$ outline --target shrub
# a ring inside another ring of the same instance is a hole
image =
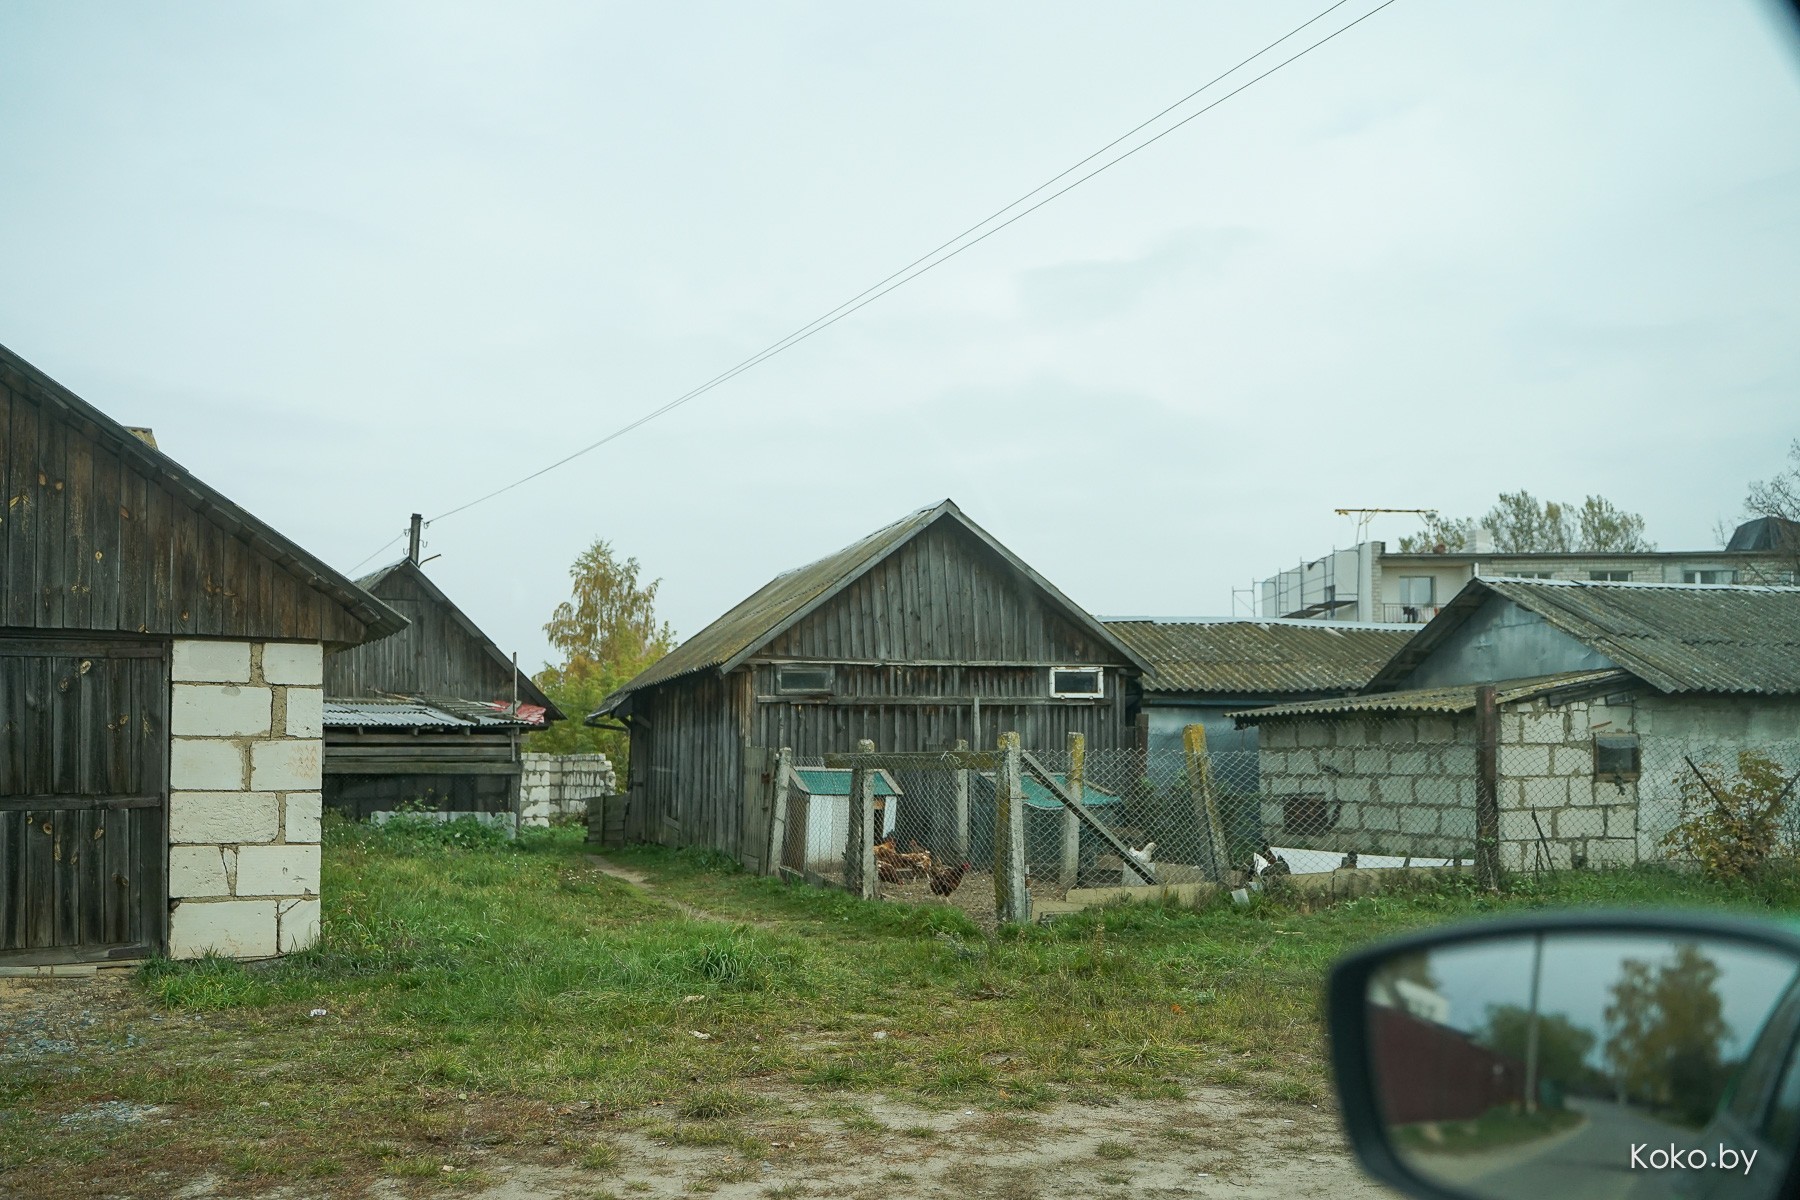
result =
[[[1752,749],[1738,752],[1736,774],[1727,779],[1717,763],[1698,764],[1679,780],[1683,819],[1660,840],[1669,856],[1693,859],[1707,877],[1730,883],[1756,875],[1774,857],[1793,854],[1792,840],[1784,838],[1783,817],[1791,797],[1793,782],[1774,759]]]

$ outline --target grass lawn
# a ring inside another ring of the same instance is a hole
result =
[[[420,1189],[466,1187],[477,1174],[444,1169],[446,1146],[474,1144],[605,1168],[608,1122],[650,1123],[666,1139],[764,1153],[740,1119],[797,1096],[850,1105],[877,1093],[919,1105],[1019,1112],[1062,1098],[1097,1103],[1176,1097],[1194,1085],[1223,1085],[1274,1105],[1328,1105],[1317,1005],[1323,971],[1337,953],[1383,934],[1478,913],[1542,904],[1800,906],[1800,888],[1790,881],[1736,894],[1669,871],[1635,871],[1517,880],[1508,895],[1487,898],[1459,878],[1314,909],[1262,898],[1249,908],[1114,907],[987,939],[955,908],[874,903],[740,874],[716,857],[638,848],[608,858],[647,877],[647,889],[608,878],[586,861],[578,830],[552,830],[500,844],[460,823],[423,832],[336,825],[327,830],[322,944],[278,963],[151,963],[131,985],[136,1015],[105,1017],[70,1050],[22,1051],[0,1038],[0,1194],[82,1195],[163,1169],[182,1179],[205,1170],[246,1191],[278,1180],[395,1178]],[[103,1102],[159,1107],[160,1118],[124,1125],[81,1118]]]

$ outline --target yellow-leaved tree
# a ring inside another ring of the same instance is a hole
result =
[[[636,558],[618,559],[608,541],[597,538],[576,560],[570,570],[572,593],[570,599],[559,604],[544,627],[553,648],[563,656],[561,663],[546,666],[533,678],[569,719],[530,736],[530,751],[561,754],[600,752],[609,755],[623,785],[628,769],[628,738],[620,731],[586,727],[582,722],[610,693],[669,652],[676,640],[668,622],[658,622],[653,608],[661,580],[639,583],[640,566]]]

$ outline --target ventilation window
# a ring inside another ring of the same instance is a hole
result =
[[[833,690],[833,672],[829,666],[790,666],[778,666],[776,674],[777,693],[788,695],[807,695],[830,694]]]
[[[1095,699],[1104,697],[1104,686],[1102,670],[1097,667],[1053,668],[1051,672],[1051,696],[1057,698],[1072,698]]]
[[[1638,780],[1640,771],[1640,754],[1638,737],[1633,734],[1599,734],[1594,736],[1593,758],[1595,778],[1602,781],[1624,783]]]

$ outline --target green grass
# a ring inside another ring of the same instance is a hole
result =
[[[1496,1109],[1474,1120],[1438,1122],[1401,1127],[1394,1132],[1399,1147],[1427,1154],[1461,1154],[1481,1151],[1538,1140],[1582,1124],[1586,1118],[1568,1109],[1544,1109],[1532,1115],[1505,1109]]]
[[[1786,877],[1734,892],[1665,870],[1518,879],[1505,896],[1482,895],[1462,876],[1333,905],[1263,896],[1250,906],[1139,906],[1092,911],[989,938],[956,908],[875,903],[746,875],[718,856],[639,849],[610,856],[651,879],[648,891],[606,877],[586,863],[578,830],[543,831],[510,843],[453,827],[369,829],[332,822],[327,832],[321,945],[274,964],[154,962],[139,974],[141,999],[163,1018],[131,1023],[140,1045],[18,1065],[0,1074],[0,1190],[67,1178],[69,1196],[135,1177],[148,1165],[214,1169],[251,1185],[301,1176],[321,1163],[347,1177],[425,1174],[466,1144],[580,1160],[599,1152],[591,1123],[654,1110],[672,1141],[753,1149],[756,1139],[740,1127],[775,1095],[817,1098],[882,1092],[926,1104],[1029,1111],[1059,1099],[1173,1098],[1195,1083],[1231,1086],[1276,1103],[1321,1103],[1328,1094],[1317,1015],[1318,989],[1328,963],[1344,950],[1385,934],[1481,913],[1552,905],[1800,907],[1800,882]],[[56,1120],[86,1104],[113,1099],[168,1106],[170,1120],[107,1132]],[[244,1142],[243,1113],[256,1113],[255,1143]],[[699,921],[665,900],[716,915]]]

